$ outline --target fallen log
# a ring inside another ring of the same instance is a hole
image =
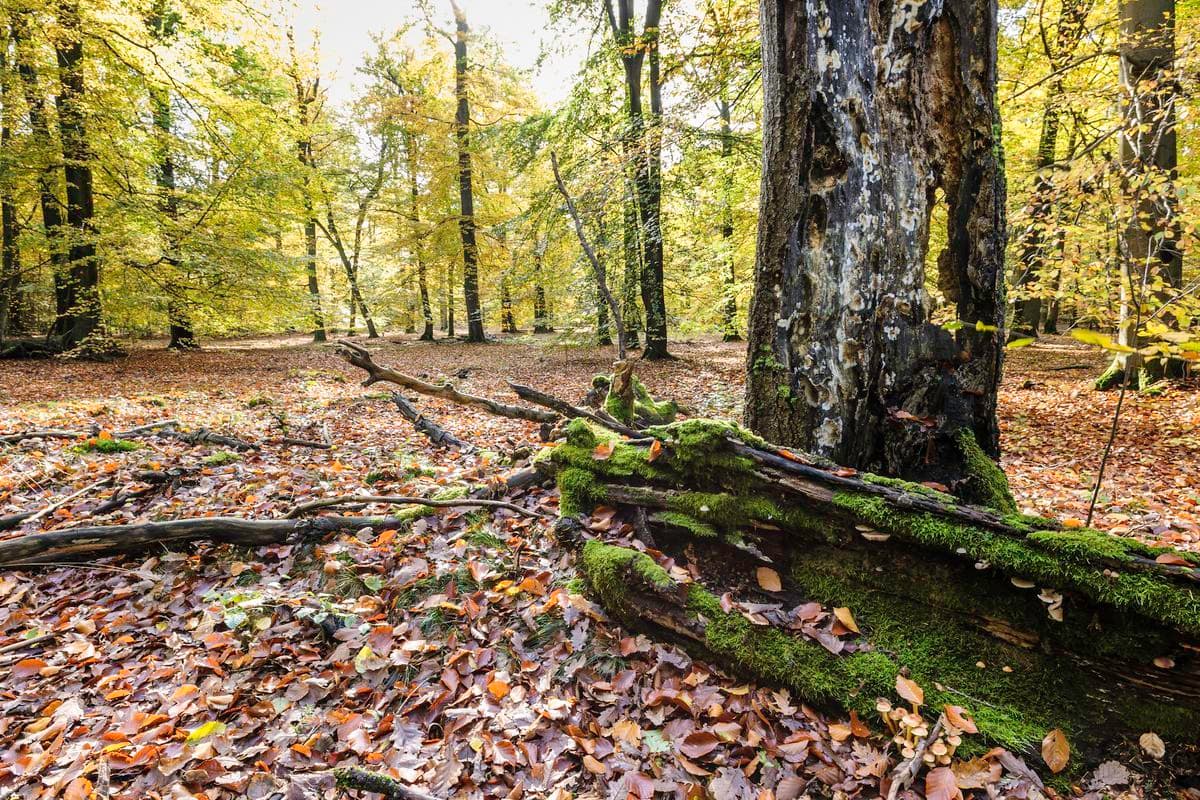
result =
[[[1196,762],[1200,724],[1200,557],[1046,520],[969,505],[930,487],[832,467],[770,445],[735,426],[700,419],[647,429],[631,441],[579,418],[565,426],[566,439],[538,459],[560,488],[560,536],[577,548],[579,569],[596,598],[618,619],[749,677],[790,688],[810,703],[841,706],[878,721],[877,698],[895,698],[897,675],[920,684],[932,722],[947,704],[960,708],[980,733],[963,753],[995,744],[1039,762],[1040,743],[1049,730],[1061,728],[1075,748],[1074,769],[1102,755],[1106,746],[1154,731]],[[577,522],[598,506],[614,507],[628,525],[606,524],[597,537]],[[644,527],[651,544],[637,534]]]
[[[393,383],[424,395],[436,397],[460,404],[483,408],[494,415],[540,423],[554,423],[559,419],[558,415],[541,409],[510,405],[487,398],[467,394],[460,391],[447,381],[435,385],[400,372],[390,367],[377,364],[366,348],[345,339],[338,342],[338,351],[349,363],[366,371],[369,376],[362,382],[365,387],[381,381]]]
[[[545,513],[490,498],[521,491],[546,478],[539,469],[528,468],[513,472],[506,479],[487,485],[446,492],[447,496],[429,498],[357,496],[324,498],[297,506],[281,519],[249,519],[234,517],[212,517],[73,528],[25,535],[0,541],[0,569],[21,568],[43,564],[58,564],[130,553],[142,553],[155,548],[177,549],[190,543],[204,541],[255,547],[290,542],[319,540],[335,533],[363,528],[383,529],[405,527],[413,521],[411,513],[392,516],[305,516],[311,512],[336,505],[399,504],[432,508],[480,508],[503,509],[529,517],[546,518]]]
[[[440,800],[434,796],[411,787],[394,778],[375,772],[368,771],[357,767],[346,767],[333,770],[336,786],[343,791],[350,790],[370,792],[392,800]]]
[[[458,438],[437,424],[421,413],[399,392],[393,392],[391,397],[401,415],[407,419],[419,433],[423,435],[436,447],[450,447],[466,453],[476,452],[477,448],[473,445]]]

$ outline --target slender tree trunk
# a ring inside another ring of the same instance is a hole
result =
[[[534,250],[534,286],[535,290],[534,307],[534,322],[533,333],[542,334],[551,332],[553,329],[550,325],[548,305],[543,275],[543,263],[544,257],[542,244],[540,240]]]
[[[995,103],[997,22],[992,0],[949,0],[921,5],[897,4],[881,19],[879,4],[865,0],[828,4],[766,0],[762,3],[764,74],[764,165],[755,290],[750,312],[746,418],[753,430],[778,444],[802,448],[851,467],[945,485],[976,500],[989,491],[973,467],[983,453],[995,459],[999,448],[995,401],[1003,351],[1004,187]],[[931,207],[939,188],[948,206],[949,245],[937,263],[963,326],[954,333],[930,322],[923,286]]]
[[[287,34],[291,60],[291,69],[296,98],[297,127],[300,134],[297,141],[298,158],[303,174],[302,186],[306,253],[306,273],[310,307],[313,320],[313,341],[319,343],[327,341],[327,334],[321,299],[317,255],[317,217],[312,191],[312,173],[316,167],[313,148],[312,129],[316,119],[316,103],[319,97],[319,79],[308,80],[302,77],[295,50],[294,33],[290,27]]]
[[[164,222],[162,236],[164,251],[163,260],[170,272],[166,282],[168,323],[170,339],[167,347],[171,350],[190,350],[198,347],[183,291],[176,282],[182,262],[178,252],[177,230],[179,211],[174,159],[171,151],[173,124],[170,94],[166,89],[155,87],[150,92],[153,121],[158,142],[159,158],[156,179],[159,196],[159,206]],[[155,28],[152,20],[152,30],[162,30],[162,21]]]
[[[1135,210],[1131,218],[1124,221],[1118,232],[1118,256],[1121,272],[1121,301],[1118,343],[1138,349],[1143,345],[1136,323],[1140,315],[1134,306],[1151,302],[1143,283],[1159,280],[1164,288],[1156,296],[1159,303],[1167,301],[1182,285],[1182,254],[1178,245],[1177,201],[1172,190],[1160,191],[1150,185],[1161,178],[1173,185],[1177,177],[1177,145],[1175,105],[1179,88],[1173,75],[1175,56],[1175,0],[1124,0],[1121,4],[1121,76],[1125,98],[1126,126],[1122,136],[1120,153],[1125,191]],[[1182,363],[1145,359],[1137,353],[1119,354],[1106,373],[1097,380],[1098,389],[1119,386],[1136,376],[1139,386],[1182,373]]]
[[[62,337],[64,350],[78,345],[100,326],[99,264],[96,253],[96,239],[91,151],[86,130],[86,95],[83,58],[83,33],[78,4],[73,0],[64,0],[56,5],[60,34],[54,42],[61,87],[57,102],[66,189],[66,221],[71,234],[67,255],[69,262],[67,293],[68,314],[60,320],[57,333]]]
[[[633,0],[616,0],[615,15],[608,0],[603,1],[621,58],[625,77],[628,124],[627,136],[632,145],[634,181],[641,248],[640,281],[642,303],[645,311],[645,359],[670,358],[667,348],[667,327],[663,278],[663,248],[661,218],[661,123],[662,111],[659,62],[658,32],[661,16],[662,0],[648,0],[642,36],[636,35],[633,29]],[[648,57],[649,64],[649,87],[651,114],[648,127],[644,114],[642,95],[642,72]]]
[[[622,284],[622,317],[626,332],[627,348],[640,348],[639,333],[642,327],[642,315],[639,306],[639,291],[641,276],[641,248],[639,234],[639,221],[636,192],[633,179],[630,173],[633,151],[629,136],[624,136],[623,141],[626,162],[624,188],[622,246],[624,270]]]
[[[22,279],[18,238],[20,231],[10,182],[6,179],[0,189],[0,345],[12,331],[21,330],[24,321],[21,287]],[[13,107],[8,58],[8,40],[6,39],[0,53],[0,151],[6,152],[11,145],[12,125],[14,121]]]
[[[501,301],[502,332],[509,334],[516,334],[518,330],[515,320],[514,308],[509,277],[506,275],[502,277],[500,287]]]
[[[306,248],[306,275],[314,326],[312,335],[313,341],[319,343],[327,341],[327,333],[321,301],[318,268],[318,254],[317,225],[312,200],[306,195],[304,206],[305,216],[304,232]]]
[[[59,331],[70,309],[68,252],[64,233],[60,182],[57,163],[48,163],[38,173],[37,179],[39,202],[55,288],[55,322],[50,332],[53,337]],[[39,87],[28,43],[28,21],[26,12],[15,12],[12,16],[12,34],[17,70],[21,78],[27,106],[31,133],[44,152],[50,153],[57,149],[49,125],[45,99]]]
[[[459,165],[460,211],[459,223],[463,254],[463,291],[468,320],[467,342],[485,342],[478,276],[478,254],[472,180],[472,167],[470,149],[470,113],[467,80],[467,43],[468,27],[466,17],[456,3],[452,3],[456,20],[455,55],[455,91],[457,102],[455,129]]]
[[[432,309],[429,295],[427,269],[423,256],[422,237],[420,229],[419,184],[417,170],[417,161],[414,137],[409,130],[404,130],[403,139],[405,148],[409,187],[409,214],[411,245],[416,265],[418,280],[418,290],[423,322],[423,329],[419,340],[430,341],[434,340]]]
[[[1043,106],[1041,131],[1035,162],[1036,172],[1034,186],[1025,210],[1027,224],[1020,236],[1020,258],[1016,268],[1016,285],[1029,294],[1017,303],[1013,324],[1013,334],[1017,336],[1037,336],[1043,309],[1040,283],[1048,263],[1047,250],[1061,241],[1059,233],[1050,229],[1056,227],[1058,199],[1053,169],[1060,130],[1060,109],[1064,92],[1064,81],[1059,77],[1050,81],[1050,88]],[[1060,73],[1085,32],[1085,22],[1093,0],[1064,0],[1060,11],[1052,47],[1049,43],[1049,37],[1045,37],[1047,64],[1053,72]]]
[[[454,264],[453,261],[447,265],[447,282],[445,290],[446,326],[445,328],[448,338],[453,338],[456,336],[455,319],[454,287],[456,278]]]
[[[722,323],[723,341],[734,342],[742,340],[737,319],[736,285],[737,277],[736,271],[732,196],[733,178],[732,171],[733,139],[731,121],[731,107],[728,97],[727,87],[723,87],[719,108],[721,123],[722,187],[722,215],[721,230],[723,251],[726,271],[725,278],[725,298]]]

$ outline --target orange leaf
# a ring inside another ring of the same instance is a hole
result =
[[[510,690],[509,684],[501,680],[497,679],[488,683],[487,687],[489,691],[497,700],[502,699],[509,694]]]
[[[63,795],[64,800],[87,800],[93,795],[93,785],[91,781],[83,777],[78,777],[71,782],[67,787]]]
[[[862,633],[858,627],[851,611],[848,607],[834,607],[834,614],[837,620],[849,630],[855,633]]]
[[[900,697],[913,704],[918,706],[924,703],[924,694],[923,690],[915,681],[898,674],[896,678],[895,688]]]
[[[1075,529],[1084,528],[1084,522],[1076,518],[1067,518],[1061,521],[1064,528]]]
[[[614,450],[614,444],[610,441],[598,443],[592,453],[592,458],[595,460],[606,460],[611,457]]]
[[[97,439],[100,440],[105,441],[114,439],[110,431],[103,430],[98,434]]]
[[[1192,563],[1177,553],[1163,553],[1154,560],[1160,564],[1190,567]]]
[[[13,666],[12,673],[14,677],[29,677],[36,674],[43,668],[47,666],[47,662],[38,658],[27,658],[19,661]]]
[[[1065,735],[1061,730],[1056,728],[1050,731],[1042,741],[1042,755],[1045,762],[1053,773],[1060,773],[1066,766],[1070,757],[1070,746]]]
[[[603,775],[608,773],[608,767],[591,755],[585,755],[583,758],[583,764],[588,771],[594,774]]]
[[[652,463],[660,457],[664,449],[660,441],[656,439],[653,442],[650,447],[647,459],[648,463]]]
[[[859,719],[856,711],[852,710],[850,713],[850,726],[853,734],[857,737],[864,738],[870,736],[870,730],[868,726]]]
[[[690,734],[683,739],[679,746],[679,751],[689,758],[699,758],[711,752],[719,744],[719,740],[713,733],[705,731],[698,731]]]
[[[763,590],[773,592],[779,592],[782,588],[781,579],[778,573],[774,569],[765,566],[757,568],[756,575],[758,583]]]
[[[974,734],[978,732],[977,726],[971,717],[965,709],[961,707],[947,704],[944,707],[946,718],[949,723],[963,733]]]

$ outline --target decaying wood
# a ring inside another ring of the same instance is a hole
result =
[[[410,787],[398,780],[375,772],[372,772],[356,767],[334,769],[334,776],[338,788],[370,792],[392,800],[441,800],[425,792]]]
[[[498,490],[490,486],[482,486],[473,491],[471,497],[447,500],[412,497],[355,496],[327,498],[298,506],[282,519],[249,519],[233,517],[214,517],[75,528],[26,535],[0,541],[0,569],[60,563],[105,557],[125,553],[138,553],[157,548],[173,549],[197,541],[234,544],[253,547],[303,540],[317,540],[339,531],[355,530],[366,527],[378,529],[405,526],[409,520],[395,517],[367,516],[301,516],[319,509],[335,505],[372,503],[418,505],[433,508],[481,508],[504,509],[529,517],[544,518],[544,514],[509,502],[487,499],[483,497]],[[515,472],[499,484],[500,493],[526,488],[539,479],[539,473],[531,468]]]
[[[450,447],[468,453],[476,452],[477,448],[473,445],[460,439],[421,413],[400,392],[392,392],[392,399],[401,415],[411,422],[416,430],[427,438],[437,447]]]
[[[587,409],[575,406],[565,401],[531,387],[509,381],[509,385],[520,398],[545,407],[568,419],[573,418],[585,419],[622,435],[634,438],[645,437],[641,431],[616,421],[602,411],[593,412]]]
[[[368,386],[381,381],[389,382],[428,396],[436,397],[460,404],[479,407],[497,416],[540,423],[555,423],[559,416],[545,410],[505,404],[488,398],[463,393],[448,382],[433,384],[376,363],[366,348],[344,339],[338,343],[338,351],[349,363],[366,371],[369,375],[362,385]]]

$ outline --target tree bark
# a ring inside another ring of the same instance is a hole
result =
[[[466,17],[456,3],[452,2],[456,25],[454,44],[455,58],[455,94],[457,101],[455,121],[455,136],[458,152],[460,203],[459,224],[463,255],[463,281],[464,299],[468,320],[467,341],[479,343],[486,341],[480,299],[478,272],[478,254],[472,178],[472,162],[470,148],[470,111],[467,78],[467,39],[469,30]]]
[[[66,221],[70,234],[67,256],[69,267],[65,293],[66,314],[57,321],[55,333],[61,337],[63,349],[70,349],[81,343],[101,325],[101,302],[99,292],[99,262],[97,257],[91,150],[86,127],[86,88],[84,74],[83,28],[76,0],[65,0],[57,5],[57,23],[61,30],[54,43],[60,81],[60,93],[56,99],[66,187]]]
[[[753,430],[782,445],[799,447],[850,466],[963,488],[974,443],[994,459],[999,450],[995,406],[1003,349],[1004,188],[994,93],[996,82],[996,11],[990,0],[948,0],[944,3],[879,5],[860,0],[832,5],[765,0],[762,6],[765,108],[764,168],[755,289],[750,314],[746,418]],[[963,325],[955,334],[931,323],[923,285],[931,207],[940,188],[948,202],[949,245],[938,260],[943,283]]]

